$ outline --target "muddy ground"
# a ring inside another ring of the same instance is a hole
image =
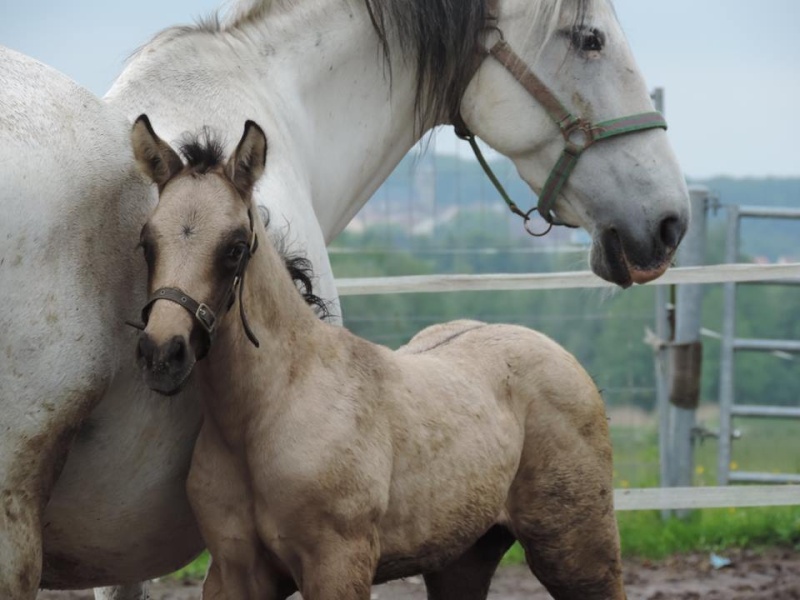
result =
[[[634,560],[625,563],[625,580],[629,600],[800,600],[800,552],[776,550],[757,553],[748,551],[723,553],[725,557],[732,559],[731,566],[720,569],[712,569],[707,555],[680,556],[658,562]],[[502,567],[496,575],[489,598],[493,600],[546,600],[550,597],[523,566]],[[200,587],[197,581],[163,580],[150,585],[151,600],[200,600]],[[375,587],[373,593],[373,600],[424,600],[426,596],[421,578],[411,578],[406,580]],[[91,592],[60,592],[42,591],[36,600],[93,600]],[[291,600],[299,600],[301,596],[295,595]]]

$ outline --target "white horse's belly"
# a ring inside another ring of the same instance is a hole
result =
[[[170,399],[147,391],[134,367],[118,377],[73,446],[46,510],[44,536],[45,552],[43,584],[58,587],[91,587],[139,581],[168,573],[184,565],[204,548],[186,496],[185,483],[194,443],[201,421],[198,398],[190,390]],[[130,359],[132,364],[135,335],[131,332]]]

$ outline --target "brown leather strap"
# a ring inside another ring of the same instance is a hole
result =
[[[205,303],[199,303],[183,291],[176,288],[160,288],[151,296],[142,310],[142,321],[147,324],[152,305],[159,300],[168,300],[178,304],[184,308],[193,315],[209,335],[213,336],[217,319],[215,313]]]
[[[546,111],[563,132],[577,120],[552,92],[546,84],[537,76],[531,70],[524,62],[511,48],[505,40],[501,39],[488,52],[499,61],[518,81],[528,92]]]

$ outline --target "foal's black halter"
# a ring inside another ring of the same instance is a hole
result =
[[[152,294],[142,309],[141,316],[142,323],[125,322],[138,329],[144,330],[147,325],[152,307],[156,301],[167,300],[180,305],[192,315],[203,330],[206,336],[206,348],[210,347],[217,330],[219,315],[222,311],[228,311],[233,305],[237,288],[239,293],[239,305],[241,321],[246,335],[257,349],[260,345],[250,326],[246,316],[243,304],[243,292],[246,269],[252,256],[258,248],[258,238],[254,230],[253,214],[248,210],[248,216],[250,221],[251,237],[249,244],[245,247],[237,265],[231,284],[228,288],[218,308],[214,310],[202,302],[198,302],[180,289],[169,287],[164,287],[157,290]]]

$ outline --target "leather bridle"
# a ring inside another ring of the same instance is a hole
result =
[[[175,303],[187,310],[202,329],[206,338],[203,352],[197,357],[198,361],[204,357],[213,340],[217,330],[220,314],[229,311],[235,300],[235,295],[238,289],[240,316],[245,334],[254,346],[258,349],[259,343],[250,326],[246,316],[243,304],[243,293],[246,270],[250,260],[258,248],[258,238],[255,232],[252,212],[248,211],[251,233],[251,238],[247,246],[243,247],[242,254],[237,264],[231,283],[216,310],[205,303],[196,301],[188,294],[178,288],[166,287],[160,288],[151,294],[141,313],[141,323],[125,322],[131,326],[141,330],[146,328],[153,305],[160,300],[167,300]]]
[[[498,0],[488,0],[487,7],[489,14],[490,28],[499,33],[500,39],[488,50],[484,47],[475,69],[490,55],[510,72],[523,87],[545,110],[558,127],[565,141],[565,147],[551,171],[539,196],[538,205],[526,212],[522,211],[510,198],[482,155],[474,135],[467,126],[459,113],[450,118],[456,133],[461,138],[469,142],[479,162],[488,176],[508,205],[511,211],[523,218],[526,231],[533,236],[544,236],[555,225],[568,225],[558,219],[554,211],[555,204],[583,152],[598,142],[620,136],[657,128],[667,129],[667,124],[661,113],[655,111],[636,114],[597,123],[593,123],[587,119],[573,115],[551,90],[525,63],[506,42],[500,29],[495,25],[498,21]],[[537,211],[548,224],[548,228],[542,233],[533,232],[529,227],[531,217]]]

